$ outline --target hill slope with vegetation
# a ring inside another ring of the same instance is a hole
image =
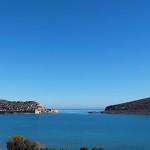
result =
[[[148,98],[146,98],[142,99],[129,102],[115,105],[111,105],[106,107],[104,112],[102,113],[118,114],[149,114],[150,116],[150,97]]]

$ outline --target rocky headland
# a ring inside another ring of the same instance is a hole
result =
[[[39,103],[35,101],[28,101],[22,102],[24,101],[12,101],[4,100],[0,100],[0,114],[11,113],[33,113],[37,114],[44,113],[54,112],[57,110],[53,109],[49,109],[43,106]]]
[[[148,98],[146,98],[138,100],[133,101],[120,104],[107,106],[105,109],[102,113],[113,114],[145,114],[150,115],[150,97]]]

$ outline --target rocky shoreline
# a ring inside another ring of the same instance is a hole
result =
[[[35,101],[24,101],[26,102],[20,101],[12,101],[4,100],[0,100],[0,114],[4,114],[9,113],[9,114],[20,113],[32,113],[36,114],[47,113],[53,113],[58,112],[58,111],[54,109],[50,109],[43,106],[39,103]]]

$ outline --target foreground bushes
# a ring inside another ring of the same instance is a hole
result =
[[[7,146],[7,150],[66,150],[62,148],[59,149],[51,148],[46,148],[37,142],[32,141],[25,138],[26,137],[18,136],[14,136],[12,137],[8,140],[6,144]],[[92,150],[105,150],[101,147],[97,148],[98,147],[95,147],[91,149]],[[83,147],[79,149],[81,150],[91,150],[89,149],[87,148],[89,147]]]
[[[100,147],[95,147],[90,150],[104,150],[104,148]],[[89,150],[88,147],[83,147],[81,148],[79,149],[81,150]]]
[[[43,150],[44,148],[38,143],[27,139],[21,136],[14,136],[10,138],[7,142],[7,149],[10,150]]]

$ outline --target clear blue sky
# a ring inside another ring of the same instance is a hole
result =
[[[150,1],[140,0],[1,0],[0,3],[0,98],[15,100],[37,100],[46,105],[57,107],[102,107],[111,104],[119,103],[129,100],[150,96],[150,14]]]

